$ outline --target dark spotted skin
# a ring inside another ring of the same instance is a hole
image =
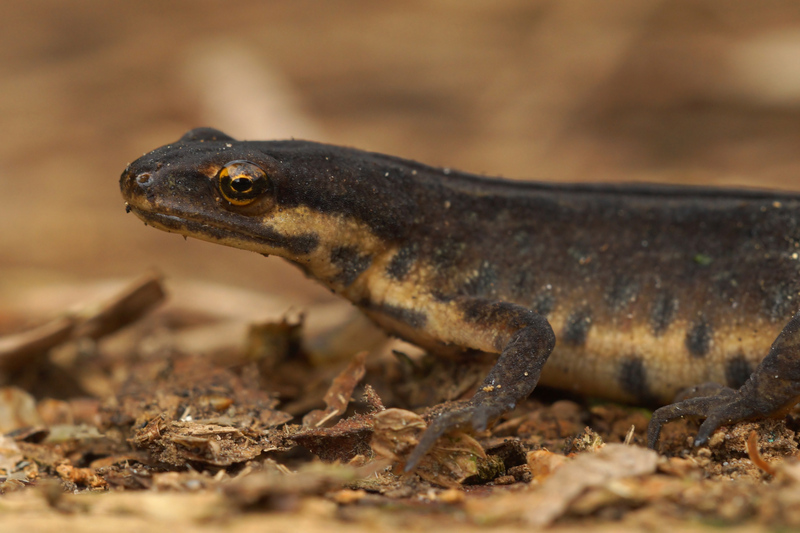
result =
[[[538,382],[586,394],[633,402],[668,403],[682,389],[716,381],[716,393],[658,409],[648,432],[652,446],[663,423],[684,414],[708,417],[697,439],[701,443],[720,423],[777,414],[800,396],[800,318],[793,318],[800,307],[800,195],[788,193],[645,185],[544,184],[491,179],[431,167],[395,157],[303,141],[239,142],[216,130],[200,129],[131,163],[119,182],[129,209],[146,222],[161,229],[288,259],[304,272],[350,300],[387,331],[435,352],[450,353],[457,348],[499,353],[498,362],[473,398],[434,420],[406,465],[412,468],[443,432],[458,426],[483,427],[532,391]],[[248,161],[262,170],[270,181],[263,194],[244,206],[226,201],[217,175],[231,161]]]
[[[726,385],[733,389],[738,389],[744,384],[753,372],[753,367],[743,355],[739,354],[731,358],[726,364],[725,372],[726,378]]]
[[[606,302],[609,306],[612,312],[619,312],[635,301],[639,288],[637,282],[634,277],[627,273],[623,273],[616,276],[606,295]]]
[[[669,327],[676,315],[678,301],[667,291],[662,291],[656,295],[651,306],[649,325],[654,336],[659,336]]]
[[[410,245],[399,249],[398,253],[395,254],[392,259],[386,270],[387,275],[393,279],[400,281],[402,281],[411,270],[417,258],[417,246],[413,243]]]
[[[690,354],[694,357],[700,358],[705,356],[709,351],[713,333],[710,325],[703,317],[692,325],[686,335],[686,346]]]
[[[567,318],[566,324],[562,332],[561,338],[564,343],[576,346],[581,346],[586,342],[588,334],[592,324],[591,311],[587,308],[581,308],[572,312]]]
[[[618,379],[620,388],[637,398],[639,402],[646,405],[654,403],[654,399],[650,396],[648,382],[652,378],[648,377],[644,362],[641,358],[635,355],[632,355],[621,358],[619,366],[619,375]]]
[[[555,302],[553,295],[548,291],[539,294],[534,298],[531,304],[531,309],[539,314],[546,317],[553,310]]]
[[[358,277],[362,273],[370,266],[372,259],[369,254],[361,254],[359,248],[352,246],[337,246],[332,249],[330,256],[331,263],[340,269],[341,273],[337,276],[337,280],[345,286],[351,285]]]

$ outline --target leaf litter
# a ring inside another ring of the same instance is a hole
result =
[[[41,511],[89,516],[128,514],[196,520],[232,520],[270,511],[293,516],[303,513],[368,527],[379,514],[388,523],[477,528],[499,525],[512,528],[663,525],[746,524],[748,528],[800,526],[800,464],[797,460],[796,413],[783,420],[741,424],[717,431],[707,447],[695,449],[689,444],[697,423],[683,420],[666,427],[659,454],[641,447],[650,411],[608,403],[592,403],[547,392],[535,394],[485,432],[454,431],[443,437],[413,473],[403,473],[404,461],[434,414],[469,397],[493,358],[472,357],[468,365],[417,353],[409,346],[385,340],[345,306],[323,305],[306,309],[302,315],[288,309],[253,323],[209,305],[164,303],[167,291],[158,276],[146,276],[78,308],[54,312],[26,330],[12,331],[0,322],[0,410],[0,510],[6,514],[43,505]],[[237,293],[214,287],[216,295],[236,301]],[[30,318],[3,314],[14,327]],[[341,355],[345,346],[353,346],[349,358]],[[279,302],[267,302],[264,307],[282,308]],[[360,343],[357,329],[366,327]]]

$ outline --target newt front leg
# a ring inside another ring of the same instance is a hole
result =
[[[514,408],[516,403],[528,396],[533,390],[538,382],[542,369],[555,345],[556,340],[552,328],[545,318],[526,308],[505,302],[498,302],[477,298],[458,298],[454,303],[462,312],[463,326],[457,340],[463,346],[485,350],[487,346],[481,346],[481,340],[490,339],[501,354],[480,388],[466,404],[433,420],[408,458],[405,468],[406,473],[413,470],[422,458],[433,446],[439,437],[452,429],[469,426],[478,431],[485,429],[491,420]]]

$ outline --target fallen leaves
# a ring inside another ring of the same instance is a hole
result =
[[[227,466],[248,461],[267,451],[280,449],[263,438],[259,432],[201,420],[188,422],[176,421],[159,417],[152,420],[141,430],[135,433],[130,441],[135,447],[148,450],[151,458],[162,463],[175,466],[181,466],[191,463],[202,463],[215,466]]]
[[[547,404],[528,399],[483,434],[455,430],[441,439],[411,475],[403,472],[404,459],[416,445],[433,410],[424,416],[398,406],[426,404],[431,398],[458,400],[470,394],[482,370],[432,357],[375,357],[362,351],[343,359],[341,336],[317,331],[313,355],[306,350],[306,322],[297,312],[252,324],[231,317],[232,310],[187,311],[175,306],[129,321],[154,301],[155,280],[126,287],[69,313],[69,332],[54,345],[53,326],[26,336],[10,336],[15,347],[36,352],[24,365],[5,367],[17,375],[44,379],[0,390],[0,492],[17,497],[37,485],[53,510],[78,514],[126,511],[142,515],[217,518],[260,510],[303,513],[310,509],[332,518],[337,511],[353,519],[375,511],[419,518],[420,505],[435,518],[458,514],[466,523],[545,526],[588,518],[628,520],[642,513],[660,517],[720,520],[728,524],[747,519],[771,525],[800,525],[800,471],[792,458],[797,448],[794,432],[784,421],[737,425],[715,435],[709,448],[687,449],[686,424],[674,424],[665,447],[681,457],[660,457],[638,446],[605,442],[641,442],[648,412],[611,404],[584,405],[566,399]],[[74,499],[63,490],[84,493],[118,491],[132,496],[110,508],[110,499]],[[73,380],[60,399],[43,397],[56,377]],[[209,505],[206,513],[187,504],[189,493]],[[347,339],[359,323],[347,318]],[[327,320],[334,324],[338,311],[326,308]],[[336,349],[326,350],[325,339],[336,339]],[[730,479],[759,481],[731,483]]]
[[[259,389],[257,384],[226,369],[219,369],[200,361],[180,358],[157,375],[142,382],[135,378],[126,386],[132,393],[120,397],[120,407],[106,409],[107,423],[118,424],[131,420],[133,427],[129,441],[135,448],[147,450],[153,460],[172,466],[183,466],[190,463],[201,463],[217,466],[227,466],[248,461],[266,452],[286,448],[283,432],[270,431],[290,420],[292,416],[275,409],[277,400]]]
[[[296,429],[288,428],[291,440],[301,446],[307,449],[320,459],[326,462],[349,462],[358,457],[371,457],[371,452],[369,444],[373,433],[373,421],[371,416],[354,415],[328,428],[300,428]]]
[[[445,487],[456,487],[464,480],[479,473],[481,466],[478,461],[487,459],[485,452],[476,439],[462,431],[451,431],[438,440],[429,453],[420,462],[414,472],[427,481]],[[418,439],[427,426],[423,418],[411,412],[399,409],[388,409],[374,415],[374,435],[371,445],[376,454],[391,460],[399,465],[403,464],[405,458],[418,443]]]
[[[333,418],[342,415],[350,403],[353,391],[360,380],[364,377],[367,352],[360,352],[352,358],[347,367],[333,381],[323,400],[327,409],[311,411],[303,417],[303,427],[320,427]]]
[[[529,452],[527,459],[530,472],[533,480],[537,482],[542,482],[553,474],[559,468],[565,464],[569,459],[565,456],[560,454],[556,454],[543,449]]]
[[[339,489],[359,478],[358,469],[342,465],[322,464],[311,464],[295,472],[289,472],[273,463],[267,463],[262,470],[238,478],[225,486],[224,493],[231,503],[242,508],[252,508],[256,506],[269,509],[288,510],[299,505],[299,500],[302,496],[321,495],[329,491]]]
[[[548,525],[561,515],[583,494],[590,488],[604,487],[614,490],[614,481],[630,477],[639,476],[655,472],[658,456],[653,450],[616,444],[608,444],[594,453],[580,455],[570,462],[552,470],[552,474],[548,477],[539,490],[544,496],[527,504],[522,517],[526,522],[536,526]],[[582,514],[589,514],[585,508]]]
[[[43,422],[38,412],[35,398],[23,390],[16,387],[4,387],[0,389],[0,432],[7,433],[18,428],[38,426],[41,426]]]

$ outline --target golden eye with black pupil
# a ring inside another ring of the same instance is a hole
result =
[[[269,180],[263,169],[249,161],[240,160],[230,162],[221,169],[218,174],[219,189],[225,199],[233,205],[242,206],[252,203],[269,189]]]

